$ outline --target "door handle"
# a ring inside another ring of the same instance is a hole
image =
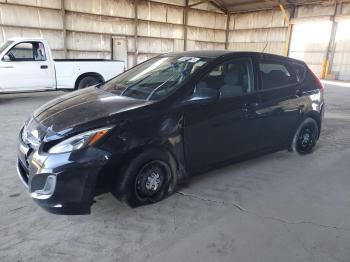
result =
[[[40,68],[43,69],[47,69],[49,67],[46,65],[41,65]]]
[[[258,107],[259,105],[259,103],[255,102],[251,102],[253,103],[247,103],[243,105],[242,109],[244,112],[248,112],[248,111]]]

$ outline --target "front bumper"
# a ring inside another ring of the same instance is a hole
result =
[[[110,157],[108,152],[93,147],[68,153],[58,154],[49,154],[32,149],[26,145],[20,138],[18,152],[17,171],[20,178],[30,195],[37,204],[49,212],[57,214],[89,214],[95,193],[95,188],[98,175],[107,163]]]

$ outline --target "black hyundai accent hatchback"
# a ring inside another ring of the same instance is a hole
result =
[[[249,52],[197,51],[161,55],[145,62],[102,84],[62,96],[45,104],[33,113],[20,132],[17,169],[20,177],[32,197],[40,206],[53,213],[70,214],[89,214],[94,197],[101,192],[112,192],[118,199],[132,207],[157,202],[173,191],[178,180],[187,176],[242,159],[277,150],[290,149],[302,155],[311,152],[320,135],[324,109],[323,88],[321,83],[304,62],[275,55]]]

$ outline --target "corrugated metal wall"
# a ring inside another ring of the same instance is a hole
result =
[[[0,38],[1,42],[9,38],[14,37],[26,36],[29,37],[43,37],[49,40],[51,46],[54,51],[55,56],[60,57],[62,56],[61,51],[63,51],[63,21],[60,9],[61,8],[61,4],[60,0],[40,1],[0,0],[0,17],[1,31]],[[1,4],[6,2],[8,4]]]
[[[184,24],[186,11],[185,4],[186,0],[155,0],[151,1],[139,0],[135,10],[134,0],[0,0],[0,42],[12,37],[43,37],[47,39],[52,47],[55,58],[112,58],[112,36],[121,36],[127,38],[128,65],[133,67],[135,60],[135,54],[137,49],[137,63],[160,53],[186,50],[211,49],[223,49],[236,50],[261,51],[283,55],[287,36],[287,24],[280,9],[236,14],[231,14],[229,18],[222,11],[208,3],[203,3],[188,9],[187,27]],[[305,60],[316,73],[320,73],[322,64],[327,52],[332,23],[329,17],[334,14],[335,5],[312,5],[300,6],[296,8],[290,51],[290,56]],[[330,71],[335,73],[340,80],[350,80],[350,40],[349,25],[350,3],[343,3],[341,11],[337,16],[342,17],[337,23],[333,53],[331,55]],[[315,25],[321,21],[325,22],[319,28],[319,32],[315,32]],[[190,5],[199,0],[189,0]],[[186,44],[183,40],[187,36]]]
[[[155,1],[139,0],[136,11],[138,18],[135,22],[135,10],[134,1],[130,0],[30,0],[0,0],[0,42],[12,37],[43,37],[49,41],[55,58],[64,58],[66,50],[66,58],[112,58],[112,36],[122,36],[127,38],[128,46],[128,66],[133,66],[135,59],[135,48],[137,48],[137,63],[160,53],[184,50],[184,28],[185,0]],[[209,4],[204,3],[188,10],[187,45],[187,50],[206,49],[225,49],[226,15]],[[135,30],[137,34],[137,42],[135,45]]]
[[[138,62],[142,61],[160,53],[184,50],[183,49],[183,9],[181,6],[171,5],[165,5],[160,3],[140,1],[138,7],[138,16],[139,20],[137,30],[138,34],[137,49],[139,52],[139,57]],[[184,2],[176,1],[179,3],[172,3],[184,5]]]
[[[225,14],[218,12],[200,10],[194,9],[190,9],[188,13],[188,17],[187,48],[189,50],[210,49],[221,50],[225,49],[226,33],[226,25],[227,17]]]
[[[278,54],[283,55],[285,43],[287,35],[287,28],[288,26],[285,22],[282,12],[275,8],[274,10],[262,11],[231,15],[229,29],[230,29],[229,36],[229,50],[239,50],[263,52]]]
[[[66,30],[67,52],[68,58],[85,58],[89,57],[104,58],[111,58],[112,53],[111,46],[111,37],[115,35],[121,35],[127,37],[128,41],[132,41],[134,33],[134,25],[133,21],[134,17],[134,9],[133,5],[130,1],[124,0],[118,1],[118,5],[115,5],[115,1],[107,0],[102,1],[98,0],[84,1],[86,0],[64,0]]]

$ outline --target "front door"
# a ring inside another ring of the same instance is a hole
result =
[[[256,150],[257,134],[258,134],[257,125],[258,118],[256,111],[259,106],[259,95],[255,93],[253,68],[251,58],[236,58],[223,63],[216,67],[209,73],[203,77],[196,85],[194,96],[202,90],[209,89],[216,89],[220,94],[218,99],[205,101],[207,100],[194,101],[187,106],[185,114],[185,124],[184,128],[185,150],[186,159],[190,170],[197,170],[204,169],[216,164],[228,161],[236,157],[248,154]]]
[[[38,90],[51,89],[55,87],[55,80],[53,72],[54,68],[51,68],[51,63],[48,61],[43,43],[39,42],[22,42],[12,47],[2,59],[0,63],[0,87],[2,91],[10,92],[13,91],[33,91]]]

